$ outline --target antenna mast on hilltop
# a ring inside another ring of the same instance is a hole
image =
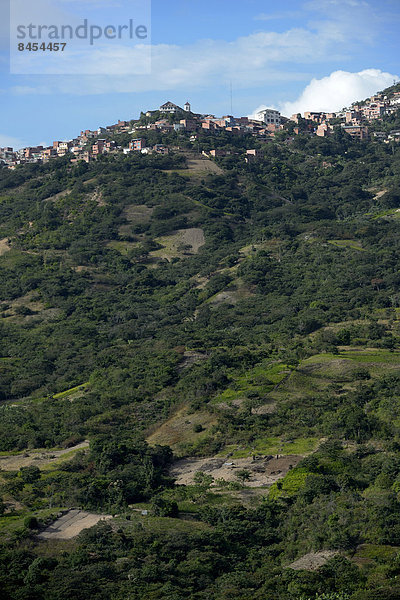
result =
[[[230,99],[231,109],[230,114],[233,115],[233,98],[232,83],[232,79],[230,82]]]

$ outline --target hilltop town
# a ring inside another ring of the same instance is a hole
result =
[[[93,130],[84,130],[75,138],[64,141],[54,141],[51,146],[26,147],[16,151],[11,147],[0,148],[0,165],[13,169],[22,164],[31,163],[45,163],[52,159],[69,155],[71,163],[81,161],[90,162],[105,154],[139,152],[146,154],[154,153],[167,154],[170,148],[170,144],[149,144],[145,134],[152,131],[164,134],[188,134],[190,142],[195,144],[200,134],[225,132],[234,136],[249,134],[260,140],[271,140],[281,131],[287,131],[292,137],[301,133],[323,137],[329,137],[338,126],[347,134],[354,138],[362,141],[371,139],[383,142],[400,141],[400,130],[380,131],[376,126],[384,116],[393,115],[400,109],[400,90],[395,85],[390,95],[380,92],[362,102],[357,102],[337,113],[305,111],[303,115],[295,114],[288,118],[283,116],[279,111],[269,108],[261,110],[252,118],[246,116],[238,117],[227,115],[220,117],[214,115],[193,113],[189,102],[185,103],[183,108],[169,101],[163,104],[156,110],[141,113],[140,119],[125,121],[120,120],[115,124]],[[220,148],[206,152],[210,157],[223,156],[227,152]],[[258,149],[247,151],[248,156],[247,161],[258,156]]]

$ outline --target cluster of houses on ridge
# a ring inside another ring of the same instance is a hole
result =
[[[367,124],[377,119],[378,120],[387,115],[395,114],[400,108],[400,91],[396,91],[390,99],[381,93],[374,95],[366,102],[362,104],[353,104],[348,108],[338,113],[308,112],[304,112],[304,118],[308,123],[308,128],[318,136],[323,137],[327,137],[332,134],[335,125],[340,122],[343,130],[353,137],[362,140],[370,139],[370,132]],[[392,140],[400,141],[400,131],[393,131],[388,133],[382,132],[373,132],[372,137],[379,140],[388,142]],[[300,114],[295,114],[289,119],[299,124]],[[299,133],[299,128],[295,128],[295,133]]]
[[[299,127],[301,117],[305,119],[306,131],[321,137],[328,137],[333,131],[334,125],[341,124],[343,130],[353,137],[362,140],[369,139],[370,135],[368,123],[396,112],[400,107],[400,91],[396,91],[390,100],[380,92],[363,104],[355,104],[339,113],[305,112],[303,117],[299,114],[294,114],[289,119],[281,115],[279,111],[266,108],[256,113],[255,118],[227,115],[220,118],[207,114],[197,114],[192,112],[190,103],[186,102],[183,108],[169,101],[160,106],[158,110],[145,112],[145,119],[124,121],[92,131],[88,130],[82,131],[76,138],[66,141],[54,141],[52,146],[25,147],[15,152],[11,147],[0,148],[0,163],[12,169],[17,165],[26,163],[45,162],[57,157],[68,155],[72,162],[82,161],[89,162],[103,154],[119,152],[128,153],[136,150],[144,154],[153,153],[166,154],[170,149],[161,143],[149,147],[145,139],[137,136],[153,130],[163,133],[176,132],[187,132],[192,142],[196,141],[199,133],[216,133],[225,131],[233,135],[249,134],[265,140],[272,138],[290,122],[294,122],[297,126],[292,130],[295,135],[305,130]],[[372,136],[377,140],[387,142],[391,140],[400,141],[400,131],[388,132],[373,132]],[[127,147],[118,146],[111,138],[113,134],[126,134],[134,136]],[[213,150],[207,154],[212,157],[225,155],[223,151]],[[248,160],[257,155],[257,150],[250,151]],[[174,120],[169,119],[169,115],[174,115]]]

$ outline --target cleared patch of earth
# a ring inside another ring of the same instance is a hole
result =
[[[98,523],[99,521],[111,519],[112,515],[99,515],[80,510],[74,509],[69,511],[55,521],[36,537],[47,540],[60,539],[70,539],[78,535],[83,530],[92,527]]]
[[[0,239],[0,256],[4,255],[7,252],[11,250],[11,246],[9,244],[8,238],[2,238],[4,239]]]
[[[102,191],[100,189],[96,189],[89,197],[90,200],[94,200],[100,207],[106,206],[106,202],[104,200]]]
[[[164,258],[168,259],[176,257],[182,258],[188,255],[197,254],[199,250],[205,243],[205,238],[203,229],[199,228],[191,228],[187,229],[180,229],[170,235],[160,237],[154,240],[163,246],[163,248],[151,252],[150,255],[154,257]]]
[[[211,458],[189,458],[178,460],[171,469],[170,474],[175,478],[178,485],[190,485],[194,483],[194,476],[196,472],[201,471],[211,475],[215,480],[220,479],[230,482],[239,481],[237,473],[244,469],[250,471],[250,478],[246,481],[245,485],[249,487],[268,487],[285,476],[290,469],[298,464],[303,457],[299,455],[289,455],[274,457],[271,456],[253,459],[252,457],[235,459],[215,457]]]
[[[204,289],[206,286],[209,280],[209,277],[206,277],[198,275],[193,278],[193,279],[196,283],[195,289]]]
[[[380,198],[387,193],[387,189],[385,189],[378,191],[376,193],[376,189],[377,188],[372,188],[367,191],[375,192],[374,198],[372,199],[375,201],[380,199],[378,198]]]
[[[147,438],[147,442],[151,445],[169,445],[176,454],[179,454],[179,449],[181,444],[196,442],[207,434],[210,426],[216,423],[216,417],[205,411],[197,411],[194,413],[189,413],[189,409],[186,405],[181,408],[165,422],[159,427]],[[201,426],[202,430],[198,432],[194,431],[195,426]]]
[[[59,461],[60,458],[65,457],[66,460],[72,456],[78,450],[89,448],[89,441],[85,441],[72,447],[61,450],[48,450],[44,449],[28,451],[17,455],[7,456],[0,456],[0,469],[8,471],[18,470],[22,467],[34,465],[40,467]]]
[[[25,306],[34,312],[42,312],[45,308],[43,302],[39,299],[35,299],[35,292],[30,292],[23,296],[17,298],[10,302],[10,306],[11,310],[15,312],[18,307]]]
[[[325,564],[329,560],[334,556],[339,553],[336,551],[326,550],[322,551],[313,553],[309,553],[298,559],[289,565],[288,564],[288,568],[295,570],[305,570],[312,571],[316,570]]]
[[[43,303],[34,291],[7,303],[9,307],[4,311],[3,318],[12,321],[20,321],[51,320],[57,317],[60,313],[60,309],[56,308],[45,308]]]
[[[212,174],[223,174],[224,171],[215,163],[211,160],[198,158],[199,159],[187,159],[187,166],[189,171],[203,172],[207,174],[211,173]]]

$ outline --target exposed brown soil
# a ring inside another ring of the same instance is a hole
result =
[[[313,571],[324,565],[326,562],[338,553],[337,551],[326,550],[322,551],[313,553],[309,553],[298,559],[289,565],[288,567],[295,570],[306,570]]]
[[[197,159],[188,159],[187,164],[188,170],[199,172],[211,173],[216,174],[223,174],[223,171],[217,164],[210,160],[206,159],[199,158]]]
[[[74,509],[69,511],[55,521],[36,537],[43,539],[51,540],[56,539],[70,539],[78,535],[83,530],[92,527],[102,520],[107,520],[113,517],[110,515],[99,515],[80,510]]]
[[[163,247],[158,250],[153,251],[149,254],[154,257],[170,259],[174,257],[178,257],[183,258],[188,255],[196,254],[205,243],[204,231],[200,228],[190,228],[186,229],[181,229],[170,233],[170,235],[162,236],[156,239]]]
[[[66,449],[53,451],[44,449],[28,451],[17,455],[7,456],[0,456],[0,469],[8,471],[18,470],[22,467],[34,465],[39,467],[56,462],[61,457],[75,451],[89,447],[89,441],[84,441],[77,445]]]
[[[199,228],[192,228],[184,230],[180,230],[181,236],[181,243],[191,246],[191,250],[193,253],[197,253],[200,247],[205,244],[205,238],[204,234],[203,229]]]
[[[251,487],[260,487],[264,486],[268,487],[285,476],[290,469],[298,464],[303,457],[298,455],[289,455],[285,456],[256,458],[254,461],[252,457],[247,458],[231,459],[229,457],[197,458],[191,458],[178,460],[173,466],[170,473],[176,479],[176,483],[182,485],[189,485],[194,483],[194,476],[196,472],[201,471],[206,473],[212,475],[215,480],[220,479],[230,482],[239,481],[237,474],[240,470],[245,469],[250,472],[250,478],[246,481],[245,485]]]
[[[0,256],[4,255],[4,254],[10,250],[11,250],[11,246],[9,245],[8,238],[2,238],[4,239],[0,239]]]
[[[216,417],[205,411],[197,411],[194,413],[190,413],[189,407],[185,405],[178,410],[166,421],[147,437],[147,442],[151,445],[168,445],[173,449],[175,453],[179,455],[180,444],[192,443],[198,440],[203,436],[207,434],[208,429],[216,422]],[[193,427],[197,425],[202,425],[203,431],[196,433]]]

